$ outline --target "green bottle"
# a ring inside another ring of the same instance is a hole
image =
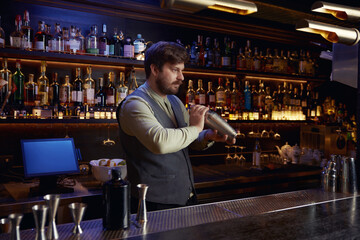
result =
[[[12,79],[13,80],[12,85],[13,103],[14,105],[21,106],[24,104],[24,87],[25,77],[23,73],[21,71],[21,64],[20,60],[16,60],[16,72],[13,74]]]

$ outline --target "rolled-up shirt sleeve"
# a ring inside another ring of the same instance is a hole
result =
[[[187,147],[196,140],[200,136],[196,127],[195,126],[191,126],[180,128],[165,128],[157,121],[149,104],[143,99],[136,96],[128,97],[125,102],[124,102],[120,112],[120,123],[123,131],[130,136],[134,136],[150,151],[156,154],[165,154],[175,152]]]

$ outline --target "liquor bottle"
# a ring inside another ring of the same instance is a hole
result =
[[[239,93],[236,82],[234,79],[233,84],[233,88],[231,94],[231,111],[234,112],[238,111],[240,106],[240,101],[239,103],[240,99]]]
[[[189,109],[192,106],[190,105],[195,105],[195,92],[193,88],[193,82],[194,81],[190,80],[188,82],[188,89],[186,95],[186,104]]]
[[[197,51],[196,56],[197,62],[197,66],[201,66],[201,67],[205,66],[205,52],[203,44],[203,37],[202,35],[198,35],[197,44]]]
[[[97,25],[93,25],[90,32],[86,38],[86,52],[92,54],[99,54],[99,40],[97,34]]]
[[[122,31],[120,31],[119,35],[120,41],[120,45],[118,45],[118,50],[115,49],[115,53],[119,52],[120,53],[119,56],[124,56],[124,47],[125,37]]]
[[[250,111],[252,110],[252,97],[249,84],[249,81],[245,81],[244,94],[244,99],[245,105],[244,103],[245,109],[245,110]]]
[[[271,119],[272,109],[273,111],[274,105],[273,98],[272,98],[270,90],[270,87],[266,87],[266,91],[264,92],[266,92],[265,101],[265,109],[264,113],[266,117],[265,120],[267,120]]]
[[[115,106],[116,100],[115,102],[116,94],[116,89],[114,85],[114,80],[115,76],[114,72],[110,72],[109,75],[109,83],[107,87],[106,88],[106,105],[109,106]]]
[[[311,112],[312,100],[312,96],[311,85],[309,84],[307,85],[306,96],[306,107],[307,105],[305,114],[309,119],[311,116]]]
[[[84,104],[89,105],[87,106],[93,107],[95,104],[95,82],[92,78],[92,70],[91,66],[88,66],[87,69],[87,77],[85,80],[83,94],[84,92]]]
[[[63,27],[62,32],[63,47],[63,51],[66,53],[70,53],[70,49],[69,34],[69,29],[67,27]]]
[[[47,45],[46,41],[45,25],[44,21],[39,21],[38,24],[38,30],[35,35],[34,38],[34,48],[35,50],[46,51],[46,47]]]
[[[285,83],[284,81],[282,94],[283,102],[283,107],[291,105],[290,104],[290,98],[289,89],[286,81]]]
[[[287,58],[284,53],[284,50],[281,50],[280,53],[280,65],[279,72],[282,73],[286,74],[288,69],[288,62]]]
[[[258,112],[258,91],[256,89],[256,85],[252,85],[251,88],[251,94],[252,100],[251,105],[252,109],[254,112]]]
[[[5,46],[5,33],[2,27],[1,26],[1,15],[0,17],[0,48],[4,48]]]
[[[254,148],[252,158],[253,156],[252,161],[252,166],[260,167],[260,161],[261,151],[261,147],[259,141],[259,139],[256,139]]]
[[[55,107],[59,107],[60,103],[60,85],[58,81],[58,74],[59,73],[55,72],[51,75],[53,76],[52,78],[53,80],[50,86],[49,94],[50,104]]]
[[[254,55],[252,65],[252,70],[255,71],[259,71],[257,72],[261,71],[261,59],[259,55],[258,48],[259,47],[255,47],[254,50]]]
[[[295,87],[293,93],[293,98],[292,96],[293,101],[293,105],[297,107],[300,107],[301,105],[300,95],[299,94],[298,89],[299,88]]]
[[[25,82],[25,96],[24,105],[27,106],[35,106],[35,103],[36,97],[38,93],[38,85],[33,81],[34,79],[34,74],[29,74],[29,80],[26,84]]]
[[[81,30],[80,28],[76,28],[76,38],[79,40],[80,44],[79,50],[77,52],[78,54],[82,54],[86,52],[86,40],[84,36],[82,35]]]
[[[81,78],[81,70],[80,68],[76,68],[76,77],[73,84],[72,99],[73,104],[74,102],[74,106],[82,106],[83,104],[83,82]]]
[[[241,48],[239,48],[239,53],[237,57],[237,62],[236,69],[239,70],[246,70],[246,62],[245,55],[243,53],[243,49]]]
[[[222,80],[220,77],[218,80],[218,88],[217,88],[215,93],[216,99],[216,110],[222,112],[223,109],[226,103],[225,90],[223,86]]]
[[[52,42],[53,36],[51,33],[51,25],[47,24],[45,24],[45,28],[46,40],[46,51],[50,51],[51,48],[52,50],[52,44],[51,46]]]
[[[109,40],[106,35],[107,33],[107,29],[106,24],[103,24],[102,27],[102,36],[99,37],[99,54],[104,55],[109,55]]]
[[[55,23],[55,32],[51,41],[52,41],[51,47],[50,51],[59,52],[65,51],[64,50],[64,46],[62,34],[61,29],[61,27],[59,23]]]
[[[305,50],[300,50],[299,69],[298,67],[299,70],[298,70],[299,75],[304,76],[306,75],[306,71],[307,65],[308,64],[307,61],[304,51]]]
[[[11,89],[13,96],[13,104],[16,106],[21,107],[24,103],[24,87],[25,77],[23,73],[21,71],[21,64],[20,60],[16,60],[16,70],[14,74],[12,76],[12,89]]]
[[[75,54],[79,53],[80,51],[81,43],[80,39],[77,35],[76,27],[75,26],[71,26],[70,29],[70,34],[68,42],[69,48],[69,52]]]
[[[128,87],[127,87],[124,82],[125,76],[126,75],[122,72],[120,72],[120,83],[117,89],[116,100],[116,104],[117,106],[125,99],[128,94]]]
[[[215,109],[216,104],[216,100],[215,93],[212,87],[212,81],[209,81],[208,84],[208,88],[206,102],[207,100],[206,104],[209,108],[209,109],[214,111]]]
[[[99,78],[99,89],[96,95],[97,102],[97,106],[100,107],[105,107],[106,105],[106,93],[104,87],[103,88],[104,83],[103,78]]]
[[[307,76],[314,77],[315,75],[315,64],[312,58],[309,50],[307,50],[306,53],[306,62],[307,62],[305,70],[305,75]]]
[[[307,102],[306,95],[307,95],[306,92],[306,88],[305,90],[304,86],[302,82],[300,85],[300,100],[303,113],[306,115]]]
[[[295,105],[294,100],[294,95],[292,82],[291,84],[290,82],[288,91],[289,97],[289,106],[293,106]]]
[[[22,40],[23,44],[23,48],[27,50],[29,50],[32,48],[33,38],[34,31],[33,30],[30,26],[30,21],[29,12],[26,10],[25,9],[23,19],[24,23],[21,29],[21,30],[23,34],[23,38]]]
[[[227,37],[225,37],[224,40],[224,47],[221,56],[221,67],[226,68],[230,68],[231,66],[231,46],[230,39]]]
[[[134,68],[133,67],[130,73],[129,89],[128,87],[129,94],[130,94],[135,91],[138,87],[137,81],[136,78],[136,73]]]
[[[139,54],[143,54],[146,48],[146,44],[144,39],[143,39],[141,34],[137,34],[137,39],[135,39],[133,43],[134,45],[134,53],[135,57]]]
[[[211,45],[211,38],[209,37],[207,37],[205,43],[205,53],[204,57],[205,61],[205,66],[208,67],[213,67],[214,61],[214,54],[213,49]]]
[[[273,72],[273,58],[271,54],[271,49],[269,48],[267,48],[265,59],[264,62],[265,60],[265,64],[264,71],[267,72]]]
[[[47,77],[46,76],[46,63],[47,62],[43,61],[41,63],[41,72],[40,76],[37,81],[38,85],[38,98],[40,102],[40,106],[45,106],[49,105],[49,81]]]
[[[2,63],[3,68],[4,69],[0,70],[0,104],[3,104],[10,90],[11,92],[12,90],[12,74],[10,70],[8,68],[8,62],[7,58],[3,58],[3,62]],[[6,103],[10,103],[12,99],[8,98]]]
[[[281,110],[283,105],[283,92],[281,88],[281,86],[282,85],[278,84],[277,91],[274,91],[273,97],[274,101],[274,104],[278,110]]]
[[[10,46],[16,48],[23,48],[23,34],[21,30],[22,24],[21,19],[21,15],[17,15],[15,19],[15,24],[16,30],[10,34]]]
[[[278,53],[278,49],[274,49],[273,63],[272,68],[272,72],[276,73],[280,73],[281,61],[280,57]]]
[[[198,49],[197,51],[198,47],[196,41],[193,41],[193,42],[190,48],[190,55],[189,53],[190,61],[189,60],[190,64],[190,65],[195,66],[197,65],[198,59],[197,60],[198,54]]]
[[[131,37],[128,36],[125,41],[124,46],[124,57],[130,58],[134,58],[134,47],[133,42],[131,38]]]
[[[206,93],[204,89],[203,88],[203,82],[200,78],[198,81],[198,89],[196,90],[195,97],[195,103],[198,104],[202,105],[206,105]]]
[[[260,81],[259,83],[258,100],[258,107],[259,113],[261,120],[263,117],[263,115],[265,111],[265,100],[266,94],[264,88],[264,83]]]
[[[65,83],[61,85],[60,90],[60,105],[66,107],[72,106],[73,105],[71,97],[72,95],[73,87],[71,83],[70,82],[70,78],[67,74],[65,77]]]
[[[228,78],[226,78],[225,85],[225,106],[224,104],[225,109],[226,109],[230,108],[231,104],[231,93],[230,82]]]
[[[252,70],[253,62],[252,52],[250,44],[250,40],[247,40],[247,43],[245,49],[245,53],[246,69],[248,70]]]
[[[220,44],[217,38],[215,38],[214,41],[214,50],[213,48],[214,56],[214,62],[213,67],[219,68],[220,66],[221,68],[221,55]]]
[[[231,48],[230,50],[231,54],[231,63],[230,65],[232,66],[229,66],[233,69],[236,69],[237,61],[237,48],[236,43],[235,41],[231,41],[231,46],[230,44]]]
[[[120,36],[117,28],[114,28],[114,34],[110,40],[109,51],[109,55],[116,56],[121,56],[121,47],[122,49],[121,43]]]
[[[299,71],[299,57],[297,51],[292,51],[289,59],[289,56],[288,58],[289,74],[296,75],[298,75]]]
[[[121,171],[118,169],[112,169],[111,171],[112,179],[104,183],[103,188],[103,198],[104,210],[102,222],[103,222],[103,228],[107,230],[111,230],[126,229],[130,227],[130,183],[126,181],[121,178]]]

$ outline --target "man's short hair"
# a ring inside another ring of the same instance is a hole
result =
[[[185,48],[179,44],[174,42],[169,42],[161,41],[152,45],[145,53],[145,58],[144,65],[146,76],[146,78],[149,78],[151,71],[150,67],[153,63],[161,71],[164,64],[167,63],[173,64],[184,63],[188,61],[189,57],[187,53]]]

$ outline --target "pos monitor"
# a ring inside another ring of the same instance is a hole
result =
[[[31,195],[41,195],[51,193],[62,193],[73,192],[73,188],[67,188],[56,183],[59,175],[79,173],[79,168],[74,142],[72,138],[56,138],[52,139],[25,139],[21,140],[21,147],[22,151],[25,177],[40,177],[40,182],[39,186],[31,189],[30,192]]]

